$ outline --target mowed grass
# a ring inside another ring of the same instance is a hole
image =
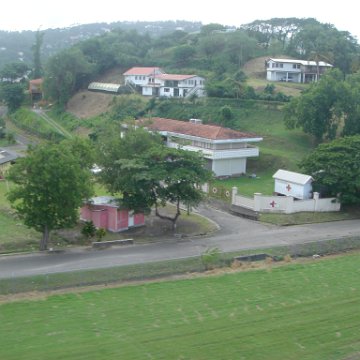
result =
[[[71,293],[34,300],[5,303],[0,306],[0,358],[5,360],[60,359],[202,359],[206,360],[235,359],[305,359],[323,360],[351,358],[360,354],[360,340],[359,336],[360,320],[359,304],[360,300],[360,253],[350,255],[276,267],[260,270],[182,280],[150,283],[81,293]]]

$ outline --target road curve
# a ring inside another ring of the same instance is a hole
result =
[[[219,229],[213,236],[208,237],[177,240],[141,245],[133,245],[111,248],[99,251],[88,248],[76,248],[57,253],[37,253],[20,255],[0,256],[0,278],[13,278],[17,277],[101,268],[105,268],[123,265],[138,264],[164,260],[176,259],[197,256],[201,254],[209,247],[218,247],[224,252],[249,249],[265,248],[274,246],[299,244],[317,241],[322,241],[337,238],[360,235],[360,220],[354,220],[284,227],[264,224],[232,215],[216,209],[205,206],[199,209],[200,213],[218,223]]]

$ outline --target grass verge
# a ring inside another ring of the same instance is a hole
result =
[[[257,253],[265,253],[281,261],[287,254],[294,258],[311,256],[314,254],[326,255],[339,253],[347,251],[360,249],[360,237],[349,237],[346,238],[288,246],[283,246],[261,249],[222,253],[211,262],[207,264],[203,263],[201,256],[191,258],[123,266],[113,267],[102,269],[91,270],[23,277],[4,279],[0,279],[0,295],[12,294],[37,291],[45,291],[91,285],[119,283],[127,281],[146,280],[156,279],[170,276],[198,272],[203,272],[209,266],[218,268],[227,267],[231,265],[235,257],[248,254]]]
[[[358,307],[360,296],[358,269],[360,253],[350,255],[278,267],[270,265],[262,270],[222,274],[217,276],[190,278],[184,280],[157,282],[79,293],[71,293],[52,296],[35,301],[21,301],[0,305],[0,333],[7,335],[0,338],[0,358],[10,360],[47,359],[50,353],[52,359],[176,359],[307,359],[322,360],[351,358],[360,351],[358,332],[360,321]]]

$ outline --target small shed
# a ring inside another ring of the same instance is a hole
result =
[[[3,149],[0,148],[0,180],[4,178],[6,172],[9,168],[15,161],[19,156],[16,152],[6,149],[7,150]]]
[[[282,195],[295,197],[294,198],[303,200],[312,198],[312,185],[313,179],[311,176],[299,173],[284,170],[280,169],[272,176],[275,180],[275,193]]]
[[[93,198],[82,206],[80,213],[80,219],[83,221],[92,221],[97,228],[104,228],[111,232],[119,232],[127,230],[131,228],[145,225],[145,217],[143,213],[138,213],[136,214],[129,210],[122,207],[119,200],[111,196],[100,196]]]

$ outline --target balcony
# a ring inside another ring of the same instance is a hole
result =
[[[259,156],[259,148],[257,147],[248,146],[243,148],[238,149],[216,150],[199,147],[192,146],[188,145],[181,145],[177,143],[173,142],[167,142],[167,146],[173,148],[180,148],[185,150],[192,151],[201,152],[206,159],[214,160],[240,158],[255,157]]]

